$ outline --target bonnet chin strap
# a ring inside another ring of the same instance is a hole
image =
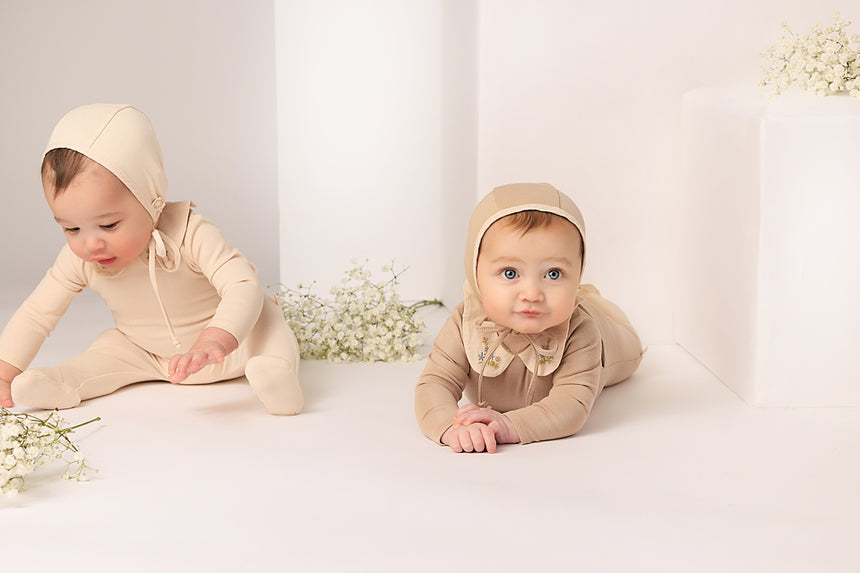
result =
[[[174,241],[168,237],[161,234],[158,229],[153,229],[152,238],[149,245],[148,256],[148,264],[149,278],[172,342],[178,351],[182,346],[176,336],[160,295],[156,278],[156,258],[158,259],[163,269],[170,273],[178,268],[180,260],[180,250]]]

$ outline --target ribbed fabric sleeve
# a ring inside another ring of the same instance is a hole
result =
[[[13,315],[0,335],[0,358],[21,370],[27,369],[45,340],[54,329],[76,295],[81,292],[86,285],[82,270],[83,262],[73,254],[69,246],[64,246],[56,259],[54,264],[37,286],[25,300]]]

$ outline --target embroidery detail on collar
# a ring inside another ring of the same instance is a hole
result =
[[[486,328],[464,322],[463,340],[471,367],[485,377],[495,377],[504,372],[515,358],[521,359],[527,369],[539,376],[549,375],[557,369],[564,351],[564,342],[567,338],[568,324],[559,325],[541,334],[537,340],[532,340],[528,335],[504,330],[487,332]]]
[[[489,342],[487,337],[482,337],[482,343],[483,349],[477,354],[478,364],[484,364],[486,359],[486,365],[495,368],[499,368],[500,364],[500,358],[495,354],[491,354],[488,358],[487,355],[489,352]]]
[[[552,364],[555,359],[555,354],[547,355],[541,353],[538,362],[538,367],[546,364]],[[548,335],[543,344],[539,345],[541,349],[547,351],[551,350],[553,346],[553,338]]]

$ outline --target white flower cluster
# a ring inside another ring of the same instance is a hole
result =
[[[85,470],[93,469],[86,465],[83,457],[73,442],[66,435],[84,425],[101,419],[96,418],[73,427],[64,427],[65,421],[58,415],[56,410],[43,419],[27,413],[15,414],[0,406],[0,492],[9,495],[17,494],[24,489],[24,476],[33,472],[41,466],[56,460],[63,460],[68,465],[61,478],[85,482],[88,478]]]
[[[834,23],[826,27],[816,25],[809,33],[801,35],[794,33],[788,25],[783,26],[786,31],[779,44],[770,47],[761,54],[766,59],[763,66],[764,76],[760,83],[763,88],[769,88],[775,95],[794,85],[818,95],[832,95],[846,93],[854,97],[860,97],[860,34],[849,35],[845,30],[851,22],[842,21],[838,13],[834,16]]]
[[[416,351],[423,343],[421,336],[425,327],[424,319],[416,311],[421,307],[442,304],[437,300],[425,300],[409,305],[402,303],[397,293],[398,277],[405,269],[395,273],[389,265],[381,269],[385,273],[391,273],[391,278],[381,281],[372,280],[370,271],[365,268],[367,262],[360,264],[353,260],[353,268],[347,271],[340,284],[330,289],[331,299],[325,299],[310,292],[316,281],[309,286],[298,285],[298,290],[282,289],[278,295],[283,312],[298,341],[303,359],[326,359],[338,362],[379,362],[411,361],[419,358]]]

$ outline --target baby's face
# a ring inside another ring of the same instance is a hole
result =
[[[525,334],[535,334],[567,321],[575,308],[581,272],[581,240],[579,232],[570,222],[555,217],[549,226],[530,230],[525,234],[512,228],[508,222],[501,220],[491,225],[482,238],[476,278],[484,308],[491,321]]]
[[[47,174],[43,181],[46,198],[58,224],[62,227],[68,243],[74,254],[85,261],[96,263],[110,269],[122,269],[139,256],[147,248],[154,226],[150,215],[123,183],[112,173],[97,163],[90,161],[83,171],[77,174],[65,190],[55,194],[52,174]]]

